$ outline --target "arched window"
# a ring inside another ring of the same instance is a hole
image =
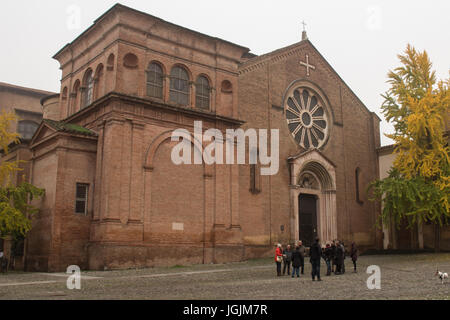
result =
[[[209,109],[210,107],[210,89],[209,82],[207,78],[203,76],[199,76],[197,79],[196,86],[196,107],[198,108],[205,109]]]
[[[107,61],[107,70],[110,71],[114,70],[115,57],[114,54],[111,53],[108,58]]]
[[[33,121],[25,120],[23,121],[19,121],[18,124],[18,132],[20,135],[22,139],[28,140],[32,138],[39,125],[35,122]]]
[[[63,87],[65,88],[62,90],[62,100],[66,100],[67,99],[68,91],[67,87]]]
[[[163,98],[163,72],[161,66],[156,63],[152,63],[148,65],[147,76],[147,95],[151,97],[162,98]]]
[[[71,104],[71,113],[74,113],[78,111],[77,109],[78,107],[78,97],[79,97],[78,93],[80,89],[80,81],[78,80],[76,80],[74,84],[73,89],[70,95],[71,99],[72,99]]]
[[[103,64],[99,64],[96,69],[96,70],[94,78],[94,92],[93,99],[97,99],[102,96],[104,95],[104,79],[103,77],[104,73],[103,69],[104,70]]]
[[[91,69],[89,69],[85,75],[83,86],[84,87],[84,91],[82,107],[86,107],[92,103],[93,101],[94,82],[94,78],[93,73]]]
[[[186,70],[182,68],[177,66],[172,69],[170,79],[170,101],[177,103],[181,105],[189,105],[190,96],[189,91],[189,78],[188,74]]]

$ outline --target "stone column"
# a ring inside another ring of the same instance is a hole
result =
[[[120,174],[122,170],[123,154],[120,150],[123,150],[123,143],[128,143],[128,141],[124,141],[123,130],[124,120],[116,118],[117,119],[108,119],[105,125],[103,144],[103,154],[102,167],[103,171],[101,188],[102,192],[101,207],[101,220],[105,219],[119,221],[120,217],[121,187],[122,182]]]
[[[240,229],[239,208],[239,166],[236,166],[230,165],[230,177],[231,207],[232,212],[231,223],[231,227]]]
[[[133,137],[132,136],[132,121],[127,119],[122,124],[122,140],[121,149],[116,149],[121,151],[116,153],[117,161],[121,161],[120,170],[113,174],[118,176],[120,183],[114,184],[113,188],[121,190],[117,194],[119,197],[119,214],[120,220],[123,225],[127,225],[130,215],[130,204],[132,175],[131,177],[132,165]]]
[[[151,205],[152,183],[152,175],[153,169],[152,167],[144,166],[144,207],[144,211],[143,216],[144,226],[143,241],[150,242],[151,240],[151,231],[152,233],[151,224]]]
[[[204,223],[205,241],[204,246],[207,248],[214,246],[214,241],[212,241],[214,238],[214,204],[215,200],[214,187],[215,180],[213,174],[213,166],[205,165],[204,178]],[[209,249],[205,249],[204,255],[204,263],[209,263],[214,262],[214,249]]]
[[[102,164],[103,156],[103,151],[104,131],[105,123],[101,122],[97,127],[98,133],[97,151],[96,162],[96,173],[95,180],[94,197],[94,201],[93,220],[96,221],[100,219],[101,208],[102,186],[102,176],[103,168]]]
[[[325,224],[326,230],[323,231],[324,238],[320,240],[327,241],[331,241],[337,238],[337,233],[336,200],[336,190],[325,190],[321,196],[325,199],[323,200],[325,213],[324,216],[327,217],[323,220],[327,222]]]
[[[142,216],[142,211],[144,192],[144,171],[142,167],[141,162],[143,157],[144,145],[144,135],[145,123],[133,120],[132,125],[132,142],[131,165],[131,169],[130,202],[131,200],[129,219],[133,221],[143,221]]]

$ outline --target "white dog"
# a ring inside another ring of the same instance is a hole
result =
[[[441,281],[442,285],[444,283],[444,279],[448,279],[448,274],[446,273],[440,272],[438,269],[435,274],[435,276],[438,276]]]

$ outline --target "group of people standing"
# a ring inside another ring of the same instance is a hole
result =
[[[281,244],[278,244],[277,246],[275,259],[277,267],[277,276],[281,276],[281,267],[283,263],[283,276],[287,272],[288,275],[290,275],[290,268],[292,263],[292,277],[296,275],[300,278],[300,273],[304,275],[304,260],[306,253],[306,248],[303,246],[302,241],[298,241],[298,242],[294,250],[291,250],[291,246],[287,245],[286,249],[284,251]]]
[[[322,248],[318,237],[314,242],[311,246],[309,252],[310,261],[312,268],[311,276],[314,282],[317,277],[317,281],[321,281],[320,274],[320,260],[324,259],[327,266],[327,277],[333,273],[337,275],[345,273],[345,265],[344,260],[346,256],[346,252],[343,241],[335,240],[327,244]],[[292,279],[296,273],[298,278],[299,276],[301,267],[301,274],[304,274],[304,259],[306,255],[306,248],[303,246],[302,241],[299,241],[293,251],[289,243],[284,250],[282,245],[278,243],[275,254],[275,260],[277,268],[277,276],[285,275],[286,271],[289,276],[290,274],[290,267],[292,263]],[[349,253],[353,263],[354,268],[354,272],[357,272],[356,264],[358,256],[358,250],[355,243],[353,241]],[[282,265],[283,263],[283,270],[281,273]]]

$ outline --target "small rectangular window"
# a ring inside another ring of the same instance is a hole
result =
[[[361,171],[358,167],[355,171],[355,178],[356,196],[356,202],[360,204],[361,204],[365,203],[361,200],[360,193],[360,173]]]
[[[82,214],[87,215],[88,195],[89,184],[76,183],[76,194],[75,209],[75,213],[78,214]]]

